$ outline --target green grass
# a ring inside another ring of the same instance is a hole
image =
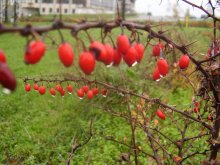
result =
[[[4,34],[0,36],[0,48],[4,50],[8,60],[8,64],[12,69],[18,78],[18,86],[16,91],[8,96],[0,92],[0,162],[3,164],[17,162],[14,164],[64,164],[67,159],[74,138],[81,142],[85,140],[88,135],[89,123],[93,118],[95,135],[87,145],[81,149],[77,151],[72,160],[72,164],[86,164],[88,156],[92,164],[114,164],[118,159],[120,154],[129,151],[124,146],[110,141],[106,141],[101,135],[107,135],[114,136],[118,139],[123,139],[126,137],[130,142],[130,127],[124,120],[110,115],[96,106],[110,106],[116,111],[125,111],[126,105],[119,105],[118,102],[123,98],[111,91],[108,98],[104,98],[100,96],[91,101],[78,99],[75,94],[71,95],[67,95],[63,98],[59,96],[53,98],[48,93],[41,97],[37,92],[32,90],[29,94],[24,91],[24,84],[21,78],[28,77],[46,77],[50,75],[54,75],[61,76],[65,73],[70,73],[79,77],[78,54],[81,49],[76,47],[75,40],[71,36],[69,31],[63,31],[66,40],[71,43],[76,54],[75,63],[75,67],[65,68],[60,62],[58,58],[56,45],[52,45],[50,40],[46,38],[47,48],[47,52],[41,61],[37,64],[33,66],[28,66],[23,63],[23,56],[26,42],[26,38],[21,37],[17,34]],[[169,101],[171,105],[177,105],[177,108],[181,108],[185,109],[189,107],[193,93],[188,87],[177,88],[178,80],[174,77],[175,73],[171,71],[167,78],[158,83],[143,78],[146,74],[150,75],[156,62],[150,56],[151,49],[148,48],[142,63],[138,66],[133,68],[128,68],[124,63],[118,68],[107,68],[99,63],[91,79],[95,77],[99,80],[106,80],[116,85],[125,83],[121,80],[120,71],[125,78],[131,80],[126,83],[126,86],[140,93],[144,92],[152,97],[160,97]],[[177,27],[165,26],[162,30],[168,30],[167,35],[171,36],[177,43],[189,43],[194,41],[198,41],[190,48],[191,52],[198,51],[198,58],[203,58],[202,53],[206,53],[210,41],[209,37],[211,34],[212,30],[207,28],[182,28],[178,30],[182,36],[176,34]],[[175,140],[180,137],[176,127],[169,119],[164,122],[160,122],[159,128]],[[138,143],[142,146],[143,150],[152,153],[143,131],[138,130],[136,134]],[[197,124],[193,124],[186,136],[198,135],[201,127]],[[100,40],[100,30],[89,31],[93,38]],[[48,34],[55,39],[57,43],[60,43],[59,33],[55,31]],[[143,164],[153,163],[153,161],[141,155],[139,159]],[[204,145],[206,138],[200,141],[194,142],[197,147],[205,148]],[[190,163],[197,162],[205,158],[199,155],[196,159],[193,159]],[[82,32],[79,36],[85,41],[88,47],[88,40]],[[154,113],[157,106],[153,106],[149,111],[149,116]],[[117,29],[112,32],[113,40],[120,31]],[[174,147],[167,149],[175,155],[177,151]],[[84,84],[74,84],[75,90]],[[139,87],[141,85],[145,85],[145,90]],[[150,121],[151,126],[154,126],[153,121]],[[176,51],[178,58],[180,53]],[[147,67],[146,72],[142,71]],[[186,83],[183,79],[181,83]],[[141,40],[145,42],[146,38]],[[51,87],[56,84],[50,84]],[[175,117],[180,118],[177,114]],[[135,98],[134,101],[139,102]],[[164,141],[165,145],[168,142]]]

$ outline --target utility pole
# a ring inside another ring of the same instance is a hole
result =
[[[125,20],[126,6],[126,0],[122,0],[122,8],[121,6],[122,12],[122,19]]]
[[[3,2],[4,1],[0,0],[0,23],[4,22],[3,21]]]
[[[17,17],[18,19],[17,13],[17,9],[18,5],[17,0],[14,0],[14,14],[13,25],[16,26],[17,26]]]
[[[8,18],[8,11],[9,3],[8,5],[9,0],[5,0],[5,12],[4,10],[5,14],[5,20],[3,21],[8,22],[9,21]]]

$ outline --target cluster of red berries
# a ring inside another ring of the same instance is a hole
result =
[[[213,56],[220,52],[220,50],[219,46],[218,46],[213,43],[208,49],[207,54],[205,57],[205,59],[208,59]]]
[[[89,86],[86,85],[81,88],[77,90],[77,94],[80,99],[83,99],[86,94],[87,96],[87,97],[90,101],[95,95],[96,97],[99,93],[99,89],[96,87],[92,89],[89,89]],[[106,97],[107,95],[107,91],[104,87],[101,91],[103,97]]]
[[[158,81],[163,77],[165,77],[168,73],[169,69],[169,65],[166,59],[163,58],[163,51],[164,47],[162,43],[160,41],[159,43],[153,46],[153,50],[152,52],[153,56],[158,57],[157,64],[153,72],[153,76],[152,74],[153,80]],[[190,61],[189,57],[187,56],[189,55],[183,54],[180,58],[178,62],[178,64],[180,68],[180,69],[184,69],[188,68]]]
[[[4,88],[12,91],[15,90],[16,86],[17,82],[16,84],[16,79],[14,75],[11,70],[7,64],[7,62],[5,54],[0,49],[0,83]]]
[[[77,95],[80,99],[83,99],[86,94],[88,96],[86,97],[90,100],[95,96],[99,94],[99,89],[100,88],[96,87],[92,89],[89,89],[89,87],[90,86],[86,85],[76,91]],[[66,86],[66,88],[64,88],[59,84],[58,84],[54,87],[56,88],[50,88],[49,90],[50,94],[54,97],[56,96],[57,92],[60,93],[61,96],[64,96],[66,93],[67,92],[70,94],[74,93],[73,92],[73,86],[69,85]],[[46,88],[44,85],[38,86],[38,84],[36,83],[34,83],[33,88],[34,90],[39,92],[39,94],[43,95],[45,94],[47,89]],[[31,86],[28,82],[27,84],[26,82],[25,87],[26,92],[30,92],[32,87]],[[101,92],[104,98],[105,97],[107,96],[107,90],[104,88],[102,88]]]
[[[194,101],[193,104],[193,109],[194,113],[199,113],[200,111],[200,103],[198,101]]]
[[[104,44],[100,42],[96,41],[92,41],[90,44],[89,49],[90,50],[82,52],[79,56],[79,60],[78,62],[80,67],[85,74],[90,74],[95,70],[96,61],[104,62],[103,63],[108,66],[112,66],[112,65],[116,66],[120,64],[122,57],[129,67],[133,66],[137,63],[140,63],[143,57],[144,53],[144,46],[139,42],[137,42],[132,45],[130,43],[129,39],[125,34],[124,36],[123,34],[118,36],[117,41],[117,47],[113,48],[110,44]],[[34,40],[36,41],[31,41],[28,45],[25,52],[24,59],[27,64],[35,64],[40,61],[44,54],[46,49],[46,46],[44,42],[40,40]],[[70,44],[66,42],[64,42],[59,45],[58,52],[60,61],[65,65],[63,66],[70,67],[74,62],[74,54],[72,48]]]

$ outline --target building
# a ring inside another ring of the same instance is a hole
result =
[[[53,14],[51,15],[58,14],[59,14],[61,9],[62,14],[66,15],[67,14],[75,14],[75,13],[79,14],[84,13],[88,14],[103,13],[114,13],[116,9],[116,0],[26,0],[22,0],[21,6],[22,12],[21,10],[22,15],[30,15],[35,14],[46,15]],[[133,11],[134,5],[134,1],[126,0],[126,4],[129,11]],[[62,5],[60,6],[60,1]],[[123,0],[119,0],[119,2],[121,1]]]
[[[77,14],[86,14],[107,13],[115,13],[117,4],[117,0],[0,0],[0,19],[3,19],[4,16],[5,2],[8,1],[8,5],[13,9],[13,5],[16,3],[18,9],[17,10],[18,16],[22,16],[43,15],[52,15],[59,14],[60,12],[64,15]],[[134,11],[134,1],[136,0],[126,0],[126,8],[128,12],[130,12]],[[123,0],[118,0],[120,7]],[[9,13],[13,13],[13,10],[12,12]]]
[[[7,13],[9,19],[11,17],[14,16],[15,11],[14,13],[15,10],[18,15],[19,9],[19,1],[21,0],[0,0],[0,22],[1,24],[5,17],[5,10],[7,4],[7,7]],[[6,5],[6,1],[7,3]]]

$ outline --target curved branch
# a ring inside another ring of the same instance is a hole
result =
[[[215,15],[210,13],[206,10],[205,10],[203,6],[199,6],[187,0],[181,0],[184,2],[192,6],[201,10],[209,16],[207,17],[210,17],[214,19],[215,20],[220,22],[220,18],[216,17]]]

